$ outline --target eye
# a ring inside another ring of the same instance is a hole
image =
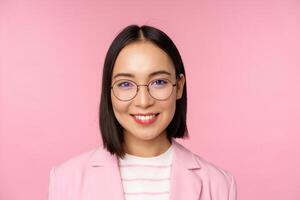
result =
[[[151,82],[151,86],[158,87],[162,87],[166,85],[167,85],[168,82],[166,80],[160,79],[156,79],[158,80],[155,80]]]
[[[128,81],[121,81],[117,83],[116,86],[120,89],[129,89],[134,87],[134,84],[132,82]]]

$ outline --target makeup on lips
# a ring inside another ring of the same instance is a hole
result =
[[[152,123],[155,122],[158,117],[159,113],[150,113],[146,114],[131,114],[131,115],[136,122],[140,124],[147,125]]]

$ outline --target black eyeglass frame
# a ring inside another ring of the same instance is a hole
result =
[[[138,84],[131,80],[127,79],[122,79],[115,81],[111,87],[112,92],[113,94],[118,100],[123,101],[130,101],[136,97],[138,93],[140,85],[141,86],[146,86],[147,88],[148,94],[154,99],[159,101],[163,101],[169,98],[172,94],[174,89],[173,89],[176,85],[177,87],[177,82],[174,84],[173,85],[172,81],[166,78],[157,78],[159,79],[155,79],[148,82],[148,84]],[[167,98],[161,99],[154,98],[151,94],[149,90],[149,84],[153,82],[158,80],[165,80],[171,83],[172,87],[172,90],[170,94]],[[128,100],[123,100],[117,97],[117,96],[114,92],[113,88],[115,84],[123,80],[125,80],[131,82],[137,86],[136,89],[135,95],[130,99]],[[176,79],[176,81],[178,80],[178,76]]]

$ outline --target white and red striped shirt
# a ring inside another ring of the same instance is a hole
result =
[[[124,159],[119,159],[119,165],[125,198],[127,200],[166,200],[170,200],[170,176],[172,161],[172,144],[168,150],[161,154],[157,156],[153,157],[141,157],[128,154],[125,155]]]

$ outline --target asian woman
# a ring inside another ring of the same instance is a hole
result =
[[[73,157],[58,165],[53,167],[50,173],[49,180],[48,200],[151,200],[236,200],[237,196],[236,182],[234,176],[229,172],[209,162],[177,142],[174,138],[188,138],[188,132],[186,123],[187,105],[187,87],[184,66],[179,52],[172,40],[162,31],[151,26],[129,25],[122,30],[113,41],[108,50],[104,64],[102,78],[102,89],[99,116],[99,122],[102,141],[102,145],[89,151]]]

